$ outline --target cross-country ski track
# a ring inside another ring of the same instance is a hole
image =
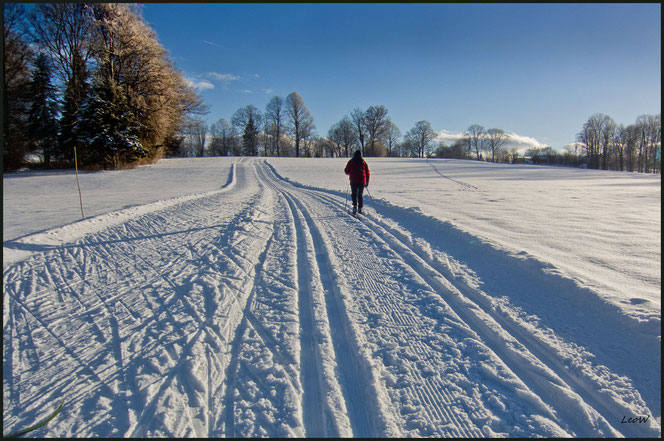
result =
[[[463,234],[438,221],[387,204],[378,213],[367,198],[365,215],[350,217],[344,193],[299,185],[280,176],[267,160],[243,158],[235,163],[223,188],[156,206],[140,206],[131,217],[69,243],[56,246],[22,245],[23,256],[3,268],[3,434],[16,431],[51,413],[63,398],[65,403],[56,420],[26,436],[73,437],[535,437],[660,437],[658,385],[639,377],[639,372],[661,372],[660,360],[651,345],[661,345],[658,335],[648,330],[631,339],[633,326],[608,304],[596,301],[574,282],[533,263],[481,243],[470,245]],[[639,425],[622,423],[628,417],[650,417]]]

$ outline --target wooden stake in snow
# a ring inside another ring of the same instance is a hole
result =
[[[82,202],[82,198],[81,194],[79,178],[78,174],[77,161],[76,146],[74,146],[74,149],[75,167],[77,184],[78,188],[80,205],[82,217],[82,219],[85,219]]]

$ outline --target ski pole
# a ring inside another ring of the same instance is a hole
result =
[[[366,189],[368,194],[370,197],[372,202],[372,206],[375,212],[378,214],[376,208],[375,209],[375,204],[374,199],[369,190],[368,186],[365,186]]]
[[[349,190],[349,183],[347,186],[347,195],[346,195],[344,211],[347,212],[348,212],[348,208]]]

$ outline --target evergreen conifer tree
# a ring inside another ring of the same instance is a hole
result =
[[[59,154],[64,159],[73,160],[73,147],[78,144],[78,139],[76,138],[77,126],[79,122],[81,106],[86,99],[89,92],[89,86],[88,82],[90,74],[81,56],[75,53],[74,57],[77,61],[72,65],[73,73],[67,82],[63,99],[62,114],[60,121],[59,146]]]
[[[48,57],[44,53],[40,53],[36,58],[29,89],[31,103],[28,116],[29,132],[32,139],[32,151],[42,151],[45,164],[49,167],[51,159],[56,154],[57,148],[58,123],[57,119],[58,107],[56,88],[51,84],[52,70]]]
[[[105,168],[112,168],[117,169],[121,164],[134,161],[140,158],[147,156],[148,152],[139,141],[140,125],[133,113],[121,86],[111,79],[96,76],[93,85],[92,91],[83,108],[80,128],[77,132],[81,143],[85,148],[81,153],[81,158],[84,163],[99,165]]]
[[[3,45],[3,69],[2,116],[3,121],[2,128],[3,170],[7,171],[19,168],[25,164],[25,156],[29,149],[27,120],[29,105],[28,87],[30,80],[30,74],[29,63],[34,55],[32,50],[22,30],[24,7],[20,4],[3,3],[4,12],[3,21],[4,34]]]
[[[243,153],[248,156],[256,156],[257,152],[258,130],[254,122],[253,116],[250,113],[245,129],[243,136]]]

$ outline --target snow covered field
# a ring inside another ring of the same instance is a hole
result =
[[[30,435],[88,437],[199,436],[494,436],[661,436],[661,177],[600,171],[445,160],[368,159],[372,177],[361,218],[346,215],[347,178],[342,174],[346,159],[206,158],[165,160],[132,170],[81,174],[85,219],[81,221],[75,178],[72,172],[20,172],[3,177],[3,434],[20,429],[49,414],[63,398],[66,402],[59,417]]]

